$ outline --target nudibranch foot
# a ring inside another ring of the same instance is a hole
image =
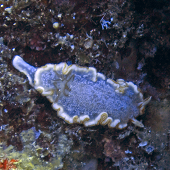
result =
[[[132,118],[131,121],[134,125],[139,127],[142,128],[145,126],[143,125],[142,122],[139,121],[134,118]]]
[[[91,67],[81,67],[73,64],[68,66],[66,63],[52,64],[47,64],[39,68],[35,68],[27,63],[19,56],[15,56],[13,60],[13,66],[28,77],[29,83],[39,92],[49,100],[52,104],[53,109],[57,111],[57,115],[68,123],[70,124],[77,123],[83,124],[87,127],[97,125],[108,125],[108,127],[121,129],[125,128],[130,120],[136,125],[142,127],[142,123],[135,119],[138,115],[143,114],[144,109],[146,105],[152,98],[143,99],[143,95],[140,90],[136,85],[131,82],[125,82],[122,78],[115,81],[111,79],[107,79],[102,73],[98,73],[95,68]]]

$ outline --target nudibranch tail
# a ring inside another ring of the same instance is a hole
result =
[[[145,107],[150,101],[152,97],[151,96],[145,99],[141,102],[138,104],[138,105],[140,109],[140,114],[142,115],[144,113]]]
[[[28,78],[30,85],[34,86],[34,75],[37,69],[34,67],[25,62],[20,56],[16,55],[13,59],[12,63],[15,68],[21,72],[23,72]]]
[[[21,72],[27,75],[28,78],[31,85],[51,102],[53,109],[57,111],[57,115],[68,123],[70,124],[77,123],[84,124],[85,126],[104,125],[108,125],[108,127],[122,129],[127,127],[127,123],[131,120],[136,126],[143,127],[143,124],[135,119],[139,115],[143,113],[145,105],[152,99],[150,97],[144,100],[143,95],[138,87],[131,82],[125,82],[122,78],[115,81],[111,79],[107,79],[102,73],[98,73],[95,68],[91,67],[81,67],[76,65],[72,65],[68,66],[66,63],[54,64],[47,64],[39,68],[36,68],[28,64],[19,56],[15,56],[13,60],[13,66]]]

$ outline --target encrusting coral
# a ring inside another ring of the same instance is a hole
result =
[[[142,94],[138,88],[131,82],[125,82],[122,78],[115,81],[111,79],[107,79],[103,74],[97,72],[95,68],[91,67],[81,67],[76,65],[72,65],[68,66],[66,63],[54,64],[47,64],[39,68],[35,68],[27,63],[19,56],[15,56],[13,60],[13,66],[21,72],[27,75],[30,85],[31,85],[51,102],[53,109],[57,111],[58,116],[62,118],[67,122],[71,124],[74,123],[81,123],[87,126],[92,126],[100,124],[103,125],[107,125],[112,128],[115,127],[119,129],[123,129],[127,126],[127,122],[130,120],[137,126],[143,127],[143,124],[135,119],[138,115],[143,114],[144,108],[146,104],[150,101],[151,97],[144,100]]]

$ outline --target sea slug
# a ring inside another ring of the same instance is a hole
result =
[[[143,124],[135,119],[138,115],[143,114],[145,105],[152,99],[150,97],[144,100],[143,96],[138,87],[131,82],[125,82],[122,78],[115,81],[111,79],[107,79],[103,74],[97,72],[95,68],[91,67],[81,67],[73,64],[69,66],[65,63],[55,64],[47,64],[39,68],[35,68],[24,61],[21,57],[17,55],[13,60],[13,66],[21,72],[23,72],[28,78],[30,85],[32,86],[39,92],[49,100],[52,104],[53,109],[57,111],[57,115],[63,119],[69,124],[78,123],[83,124],[86,126],[92,126],[100,124],[103,125],[107,125],[112,128],[122,129],[126,127],[129,120],[138,126],[143,127]]]

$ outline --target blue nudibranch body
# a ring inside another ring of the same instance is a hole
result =
[[[115,127],[121,129],[126,127],[129,120],[138,126],[142,127],[144,125],[135,119],[138,115],[143,114],[145,105],[150,101],[151,97],[144,100],[142,94],[136,85],[131,82],[125,82],[122,78],[115,81],[111,79],[107,79],[103,74],[97,72],[95,68],[91,67],[81,67],[73,64],[69,66],[65,63],[55,64],[47,64],[39,68],[35,68],[24,61],[21,57],[17,55],[13,60],[13,66],[21,72],[27,75],[29,82],[34,88],[49,100],[52,104],[53,109],[57,111],[57,115],[63,119],[70,124],[75,123],[80,123],[86,126],[92,126],[100,124],[103,125],[107,125],[110,127]]]

